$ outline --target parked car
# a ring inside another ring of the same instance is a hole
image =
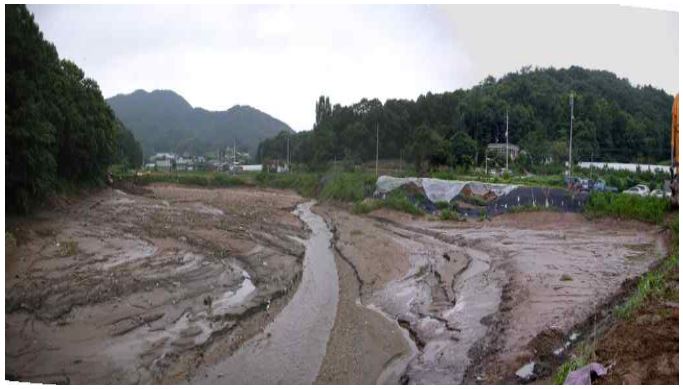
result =
[[[643,184],[640,184],[635,186],[624,191],[623,193],[628,194],[636,195],[644,197],[649,195],[650,191],[648,186]]]
[[[663,198],[666,196],[665,192],[661,189],[655,189],[650,192],[649,196],[659,198]]]
[[[575,186],[575,189],[581,192],[589,192],[591,189],[593,185],[593,181],[585,178],[579,178],[578,181]]]
[[[567,185],[570,190],[577,191],[585,191],[589,190],[588,187],[588,180],[584,178],[578,177],[571,177],[571,180],[569,180],[568,176],[564,176],[564,181],[565,185]]]
[[[610,186],[609,187],[603,179],[599,179],[594,182],[592,189],[593,191],[604,192],[609,192],[614,193],[618,192],[618,188]]]

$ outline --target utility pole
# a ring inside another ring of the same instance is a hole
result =
[[[375,169],[376,177],[378,177],[378,158],[379,142],[378,127],[378,123],[376,123],[376,164]]]
[[[237,174],[236,173],[236,142],[234,137],[233,139],[233,175]]]
[[[509,171],[508,161],[509,159],[509,140],[508,142],[509,134],[509,116],[507,108],[506,110],[506,134],[505,132],[506,138],[506,171],[510,172]]]
[[[291,170],[290,151],[290,137],[288,133],[287,138],[287,172],[289,173]]]
[[[399,170],[399,171],[402,176],[403,168],[402,170],[403,153],[403,149],[401,149],[400,152]]]
[[[568,175],[569,179],[569,183],[571,186],[572,168],[572,151],[573,129],[573,120],[574,118],[573,113],[574,103],[573,96],[573,92],[570,92],[570,128],[569,151],[569,171]]]

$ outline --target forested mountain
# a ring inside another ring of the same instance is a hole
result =
[[[462,165],[483,163],[486,144],[494,142],[505,142],[506,110],[509,114],[509,142],[520,145],[526,152],[526,164],[537,164],[547,161],[563,162],[567,157],[570,110],[569,104],[570,92],[574,92],[574,133],[573,150],[574,160],[591,160],[630,162],[658,162],[669,158],[672,95],[649,86],[637,87],[609,72],[572,67],[567,69],[543,68],[532,69],[527,67],[498,79],[489,77],[471,89],[419,96],[416,100],[387,100],[383,105],[378,99],[364,100],[350,106],[331,105],[329,98],[321,97],[316,104],[316,123],[312,131],[302,132],[291,137],[292,161],[318,165],[333,160],[367,161],[375,158],[375,132],[378,125],[380,141],[380,158],[403,158],[423,167],[422,161],[438,164]],[[259,154],[264,158],[284,158],[286,137],[281,135],[261,143]]]
[[[130,94],[111,97],[107,101],[118,117],[142,143],[145,156],[160,152],[187,152],[199,154],[232,145],[234,139],[239,149],[245,150],[254,155],[259,142],[275,135],[281,131],[294,132],[288,125],[252,107],[236,105],[225,111],[210,111],[200,108],[193,108],[184,98],[170,90],[157,90],[150,92],[138,90]]]
[[[68,60],[60,60],[54,45],[45,41],[31,14],[24,5],[5,5],[5,12],[5,69],[6,177],[6,211],[27,211],[30,206],[64,184],[75,185],[104,183],[107,168],[113,163],[126,163],[132,166],[138,166],[142,163],[140,146],[122,124],[116,121],[114,114],[104,100],[96,81],[86,77],[76,64]]]

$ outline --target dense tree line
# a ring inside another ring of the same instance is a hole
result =
[[[289,135],[293,161],[319,167],[334,159],[360,162],[374,159],[376,131],[380,139],[380,158],[410,160],[423,169],[430,165],[483,165],[487,143],[505,142],[506,112],[509,116],[509,141],[525,150],[524,162],[529,166],[553,162],[558,163],[566,160],[569,134],[569,94],[574,93],[574,108],[573,159],[650,163],[668,160],[672,96],[661,90],[649,86],[637,87],[609,72],[572,67],[565,69],[527,67],[498,79],[490,77],[471,89],[436,94],[428,93],[413,100],[390,99],[383,104],[377,99],[361,101],[349,106],[331,105],[328,97],[321,97],[316,104],[316,123],[311,131]],[[260,144],[257,157],[262,160],[285,158],[287,135],[283,133]]]
[[[106,103],[96,82],[86,77],[81,69],[70,60],[60,60],[54,45],[45,41],[31,14],[24,5],[5,5],[6,48],[5,63],[6,103],[5,107],[6,143],[5,167],[6,173],[6,211],[26,211],[33,204],[65,184],[95,184],[103,182],[110,164],[119,162],[138,167],[142,161],[142,152],[139,145],[128,131],[116,119],[112,111]]]

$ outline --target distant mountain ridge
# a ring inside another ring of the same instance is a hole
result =
[[[137,90],[130,94],[119,94],[106,100],[117,116],[142,144],[145,156],[151,155],[157,152],[187,152],[199,154],[232,145],[234,140],[240,150],[246,150],[254,157],[259,142],[276,135],[282,131],[293,132],[289,125],[255,108],[245,105],[236,105],[224,111],[210,111],[199,107],[195,108],[180,95],[170,90],[156,90],[149,92],[142,90]]]

